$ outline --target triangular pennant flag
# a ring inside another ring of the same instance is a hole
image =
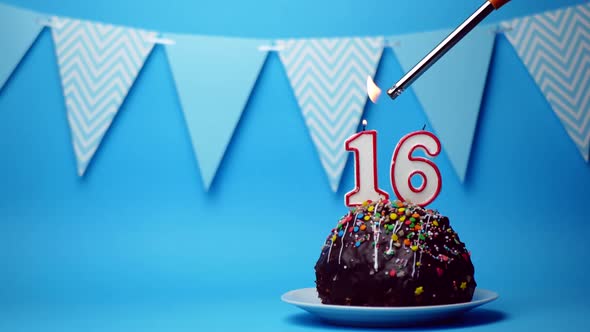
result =
[[[10,76],[39,34],[43,27],[38,21],[40,15],[30,11],[24,10],[1,4],[0,5],[0,45],[2,45],[2,51],[0,51],[0,90],[2,88]]]
[[[209,189],[253,88],[268,52],[258,49],[268,42],[262,40],[184,35],[171,35],[166,36],[173,40],[175,44],[166,46],[166,50],[181,104],[192,141],[193,148],[197,159],[205,189]]]
[[[586,161],[588,161],[590,153],[590,4],[585,4],[517,19],[503,24],[512,28],[504,34],[511,43],[565,128]]]
[[[383,37],[369,38],[302,39],[281,41],[280,58],[284,66],[313,141],[318,151],[321,163],[327,175],[331,188],[335,193],[338,189],[341,177],[349,153],[344,148],[345,140],[356,131],[367,99],[366,82],[368,76],[374,77],[383,49]]]
[[[492,54],[495,36],[488,26],[477,27],[419,78],[413,83],[412,87],[435,132],[440,138],[443,148],[460,180],[464,181],[466,175],[470,154],[489,66]],[[393,37],[400,45],[394,48],[394,52],[404,70],[408,71],[451,32],[451,30],[440,30]]]
[[[157,35],[153,32],[70,19],[53,17],[52,22],[52,35],[54,40],[65,100],[68,121],[71,129],[73,146],[77,160],[78,175],[82,176],[141,69],[154,44],[151,40]]]

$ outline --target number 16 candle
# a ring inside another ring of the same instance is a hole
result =
[[[431,203],[439,194],[442,187],[442,181],[439,169],[432,161],[427,158],[412,155],[417,150],[422,150],[430,159],[435,157],[441,152],[441,145],[439,139],[433,134],[427,131],[421,130],[406,135],[398,142],[392,157],[390,172],[391,185],[398,199],[412,203],[423,207]],[[359,205],[368,200],[375,201],[389,199],[389,195],[378,187],[377,173],[376,144],[377,131],[373,130],[364,130],[348,138],[345,143],[346,150],[355,153],[355,189],[345,194],[345,205],[350,207]],[[412,178],[416,176],[421,178],[421,184],[416,187],[412,182]],[[366,127],[366,120],[362,124]]]

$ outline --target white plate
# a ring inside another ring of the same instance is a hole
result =
[[[412,325],[430,323],[454,317],[498,298],[498,294],[492,291],[481,289],[476,289],[472,301],[463,303],[445,305],[406,307],[370,307],[335,305],[330,305],[322,304],[318,296],[315,288],[304,288],[291,291],[286,293],[281,297],[282,301],[292,304],[307,311],[325,321],[340,325],[369,326],[379,326]]]

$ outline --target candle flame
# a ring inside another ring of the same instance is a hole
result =
[[[376,103],[380,96],[382,91],[375,83],[371,77],[372,76],[368,76],[367,79],[367,91],[369,99],[374,103]]]

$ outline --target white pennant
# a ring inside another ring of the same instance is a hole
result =
[[[367,75],[373,77],[383,50],[383,37],[369,38],[305,39],[281,41],[280,59],[285,67],[291,84],[314,143],[316,147],[333,191],[337,191],[348,154],[344,147],[344,141],[356,131],[367,99],[366,86]]]
[[[590,148],[590,4],[576,6],[518,19],[502,24],[513,28],[504,34],[514,47],[523,62],[574,142],[585,160],[589,160]]]
[[[107,131],[151,50],[154,44],[150,40],[155,37],[155,33],[146,31],[64,18],[52,18],[52,34],[55,44],[67,111],[67,115],[72,134],[72,140],[77,162],[78,175],[83,176],[103,137]]]

